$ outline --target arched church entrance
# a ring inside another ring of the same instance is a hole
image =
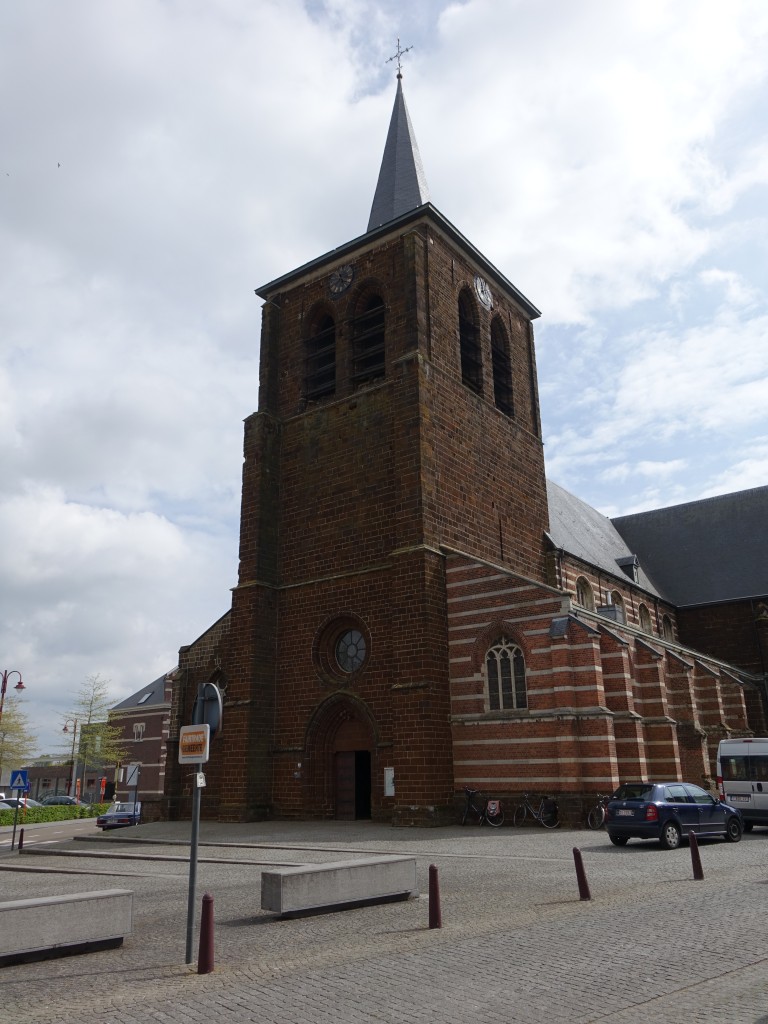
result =
[[[340,820],[366,819],[371,817],[371,747],[370,736],[363,722],[352,720],[344,723],[339,729],[334,740],[334,769],[335,817]]]
[[[331,698],[319,708],[308,728],[306,748],[308,764],[312,766],[313,803],[322,805],[325,815],[341,820],[370,819],[372,815],[375,748],[375,725],[365,705],[354,698],[344,695]]]

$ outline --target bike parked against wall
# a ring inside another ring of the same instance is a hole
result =
[[[541,797],[537,808],[532,804],[529,794],[525,793],[523,797],[523,802],[515,809],[514,820],[515,826],[522,826],[529,816],[546,828],[553,829],[559,825],[559,812],[557,802],[553,797]]]
[[[479,792],[465,787],[466,801],[461,824],[465,825],[470,815],[478,819],[478,824],[482,825],[486,822],[493,827],[500,827],[504,821],[504,812],[500,801],[483,798]]]
[[[587,825],[589,829],[598,830],[604,826],[606,817],[606,807],[612,796],[599,794],[597,798],[597,803],[589,811],[587,817]]]

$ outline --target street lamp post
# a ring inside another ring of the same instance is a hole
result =
[[[8,682],[11,676],[18,675],[18,681],[14,687],[15,690],[20,691],[25,689],[21,674],[18,670],[4,670],[2,674],[2,680],[0,688],[0,721],[2,718],[2,713]]]
[[[73,795],[72,791],[76,784],[76,744],[78,725],[78,720],[74,719],[66,719],[62,732],[69,733],[69,724],[73,725],[73,734],[71,758],[71,773],[67,789],[68,795]]]

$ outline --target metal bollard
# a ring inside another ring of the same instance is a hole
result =
[[[24,836],[24,829],[22,828],[19,834],[18,847],[18,851],[20,854],[23,850]]]
[[[439,887],[438,870],[435,865],[430,865],[429,870],[429,929],[442,928]]]
[[[694,880],[703,880],[704,876],[696,834],[692,830],[689,834],[689,840]]]
[[[202,907],[200,932],[198,966],[197,973],[202,974],[211,973],[214,969],[214,930],[213,897],[206,892],[202,898]]]
[[[591,900],[591,895],[586,875],[580,850],[577,848],[573,848],[573,854],[575,863],[580,899],[583,901]]]

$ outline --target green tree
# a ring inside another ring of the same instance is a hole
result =
[[[78,736],[76,743],[76,760],[79,766],[77,776],[85,779],[89,770],[100,770],[119,764],[125,756],[126,750],[123,740],[121,728],[112,724],[108,714],[114,700],[109,691],[110,681],[96,674],[86,678],[78,690],[71,710],[67,716],[67,727],[70,732],[74,727],[73,722],[77,722]]]
[[[5,770],[12,770],[23,767],[33,755],[37,742],[37,736],[31,732],[27,715],[23,709],[21,699],[13,696],[10,700],[6,699],[0,721],[0,777]]]

